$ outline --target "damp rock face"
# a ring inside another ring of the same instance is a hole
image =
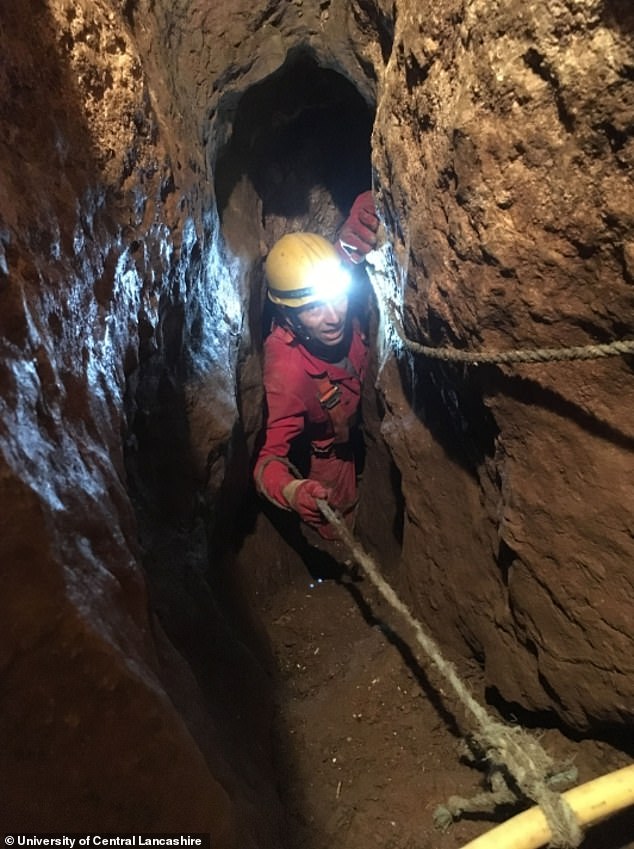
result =
[[[585,344],[632,336],[634,245],[632,194],[632,11],[615,0],[538,4],[326,2],[210,4],[206,2],[32,0],[0,14],[2,141],[0,148],[0,660],[1,794],[11,830],[205,830],[216,847],[276,846],[276,806],[268,729],[271,706],[268,678],[235,614],[240,604],[208,580],[249,490],[249,457],[261,419],[260,367],[263,255],[285,228],[314,227],[332,236],[356,193],[373,182],[402,293],[407,333],[421,341],[473,350]],[[454,657],[476,655],[492,691],[527,710],[553,711],[577,729],[631,720],[633,646],[627,615],[632,591],[632,361],[625,358],[570,364],[463,369],[393,352],[377,360],[378,394],[367,388],[368,458],[358,533],[388,563],[395,584]]]
[[[1,461],[1,708],[3,825],[14,830],[200,831],[210,833],[215,846],[254,845],[258,816],[238,822],[251,793],[267,799],[254,776],[243,791],[238,762],[246,756],[256,776],[258,757],[245,754],[254,740],[234,741],[230,763],[224,751],[241,698],[235,684],[220,687],[218,680],[235,668],[259,681],[261,721],[266,725],[266,690],[256,663],[227,628],[217,607],[200,592],[202,567],[180,544],[174,527],[190,542],[199,531],[182,517],[189,516],[197,461],[187,433],[185,372],[194,386],[206,380],[197,398],[212,390],[215,400],[199,449],[216,458],[232,430],[236,412],[232,382],[240,301],[226,285],[230,268],[212,248],[217,228],[199,145],[182,141],[180,125],[169,122],[160,78],[151,86],[152,61],[138,45],[120,3],[35,2],[2,11],[0,18],[3,145],[0,183]],[[185,663],[176,632],[186,617],[203,646],[197,670]],[[224,694],[224,713],[207,709],[214,683]],[[157,556],[152,528],[161,528],[163,557]],[[185,573],[189,582],[178,596],[164,576],[183,587]]]

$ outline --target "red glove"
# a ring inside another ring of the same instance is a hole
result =
[[[366,191],[358,196],[353,203],[350,213],[341,230],[336,247],[339,253],[346,259],[354,264],[362,262],[366,254],[376,245],[379,220],[377,215],[372,192]]]
[[[284,487],[282,494],[291,508],[298,513],[301,519],[310,524],[314,524],[323,520],[323,516],[317,504],[317,499],[328,500],[328,491],[317,481],[309,479],[291,481]]]

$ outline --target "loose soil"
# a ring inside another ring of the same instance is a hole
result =
[[[425,673],[424,660],[411,637],[368,580],[316,581],[271,529],[248,540],[240,558],[258,589],[253,592],[252,603],[264,625],[279,672],[275,736],[280,780],[279,790],[287,811],[285,849],[366,849],[375,845],[388,849],[456,849],[510,816],[514,811],[505,811],[496,817],[479,815],[455,823],[444,833],[434,828],[433,811],[453,795],[469,797],[487,787],[484,772],[461,757],[461,738],[469,729],[460,708],[445,691],[435,671]],[[626,756],[605,743],[592,740],[572,741],[556,729],[542,729],[537,732],[545,749],[557,760],[574,759],[581,783],[629,763]],[[634,849],[634,816],[628,813],[590,831],[583,845],[584,849]],[[482,704],[478,668],[464,663],[459,671]],[[273,575],[269,560],[277,549]]]

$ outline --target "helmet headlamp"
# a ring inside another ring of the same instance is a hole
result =
[[[333,259],[326,259],[316,264],[310,269],[301,282],[305,284],[302,288],[295,290],[292,294],[292,299],[302,299],[306,304],[306,299],[312,301],[334,301],[346,295],[350,286],[350,275],[342,266],[339,260]]]
[[[275,304],[300,309],[308,304],[318,301],[332,301],[343,297],[348,291],[351,279],[333,245],[320,235],[309,233],[292,233],[282,237],[271,250],[265,264],[268,286],[268,296]]]

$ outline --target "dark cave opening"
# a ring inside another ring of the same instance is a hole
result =
[[[131,495],[135,503],[164,686],[181,711],[204,756],[215,766],[219,754],[243,776],[254,769],[248,762],[255,755],[257,776],[246,794],[276,815],[278,782],[287,787],[294,781],[293,732],[282,718],[275,725],[275,753],[267,736],[279,684],[280,661],[261,622],[261,604],[288,586],[297,592],[316,585],[311,574],[311,556],[280,523],[281,516],[256,495],[251,478],[251,460],[262,421],[261,351],[267,316],[263,294],[262,258],[268,248],[287,229],[308,229],[332,238],[357,194],[371,187],[370,139],[374,112],[345,77],[319,65],[309,53],[298,51],[275,74],[245,92],[239,102],[223,116],[231,130],[215,164],[217,204],[225,246],[244,263],[243,298],[248,329],[240,341],[236,375],[239,416],[222,457],[209,458],[223,463],[223,479],[217,491],[199,476],[189,443],[186,399],[181,385],[183,365],[178,358],[187,324],[166,307],[164,326],[174,357],[166,364],[158,352],[145,358],[130,382],[128,397],[130,429],[127,458]],[[375,361],[363,397],[368,413],[366,440],[370,455],[363,485],[371,494],[360,514],[361,524],[392,540],[395,561],[402,543],[403,508],[398,474],[379,435],[381,411],[374,387]],[[361,272],[357,282],[357,307],[364,312],[371,336],[376,332],[376,310],[367,276]],[[193,674],[185,685],[173,647]],[[213,728],[223,728],[223,741],[218,740]],[[295,838],[287,834],[285,845],[295,846]],[[361,621],[355,626],[364,634],[368,625]],[[200,335],[203,326],[189,324]],[[273,763],[276,777],[267,772]],[[219,682],[224,693],[217,699]]]
[[[219,154],[215,164],[217,204],[223,221],[234,190],[241,179],[246,177],[261,200],[263,227],[274,216],[291,220],[309,230],[317,228],[323,233],[335,214],[344,215],[357,194],[371,186],[371,133],[374,117],[373,108],[365,102],[354,85],[338,72],[321,66],[308,50],[297,50],[291,52],[281,68],[243,94],[237,105],[224,115],[231,123],[230,139]]]

